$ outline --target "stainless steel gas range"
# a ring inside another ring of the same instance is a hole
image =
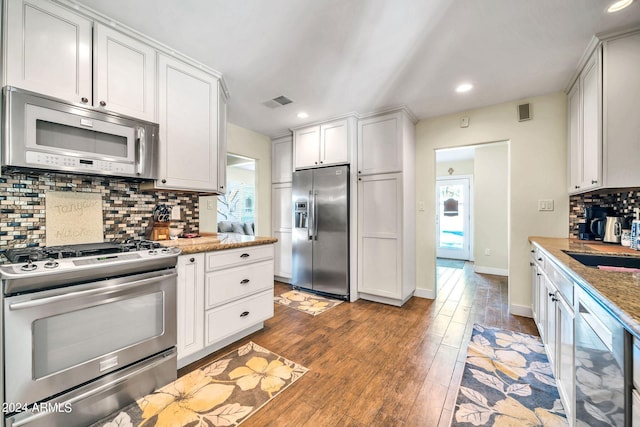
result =
[[[0,265],[1,301],[2,384],[4,421],[6,426],[87,426],[176,378],[176,274],[175,267],[180,250],[176,248],[160,248],[152,242],[131,241],[123,243],[102,243],[28,249],[11,249],[5,253],[10,262]]]

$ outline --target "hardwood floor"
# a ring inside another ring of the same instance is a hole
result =
[[[507,281],[505,277],[475,274],[471,263],[466,263],[464,269],[437,267],[439,290],[437,299],[412,298],[401,308],[359,300],[353,303],[344,303],[315,317],[281,305],[275,304],[275,316],[265,323],[264,329],[179,371],[180,375],[205,364],[250,340],[284,357],[306,366],[311,371],[242,424],[247,427],[266,426],[358,426],[450,426],[472,327],[475,322],[537,335],[532,319],[509,315],[507,308]],[[275,295],[289,290],[290,286],[276,282]]]

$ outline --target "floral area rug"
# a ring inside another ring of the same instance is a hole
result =
[[[269,351],[252,342],[250,342],[202,368],[197,369],[126,407],[120,413],[116,413],[93,425],[103,427],[160,427],[199,426],[203,427],[222,426],[237,426],[306,373],[308,369]]]
[[[569,426],[560,399],[555,380],[542,343],[539,338],[521,333],[482,326],[475,323],[473,330],[458,396],[452,426]]]
[[[340,304],[342,301],[322,297],[318,295],[292,290],[275,297],[275,302],[279,304],[284,305],[315,316],[324,312]]]

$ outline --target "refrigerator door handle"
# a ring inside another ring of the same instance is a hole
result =
[[[307,207],[307,214],[308,222],[307,224],[308,240],[313,240],[314,231],[315,215],[315,201],[313,198],[313,192],[309,190],[309,196],[308,200],[309,200]]]
[[[318,240],[318,224],[317,205],[317,201],[318,191],[315,191],[313,197],[313,211],[314,209],[313,216],[313,236],[314,240]]]

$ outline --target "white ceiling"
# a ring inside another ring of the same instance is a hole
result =
[[[419,119],[555,92],[565,88],[593,34],[640,23],[640,5],[638,0],[624,11],[611,15],[604,12],[610,1],[603,0],[181,0],[76,0],[159,41],[223,73],[230,92],[228,121],[269,136],[281,135],[289,128],[355,111],[364,113],[404,103]],[[274,110],[264,106],[263,102],[283,94],[296,102]],[[457,94],[453,88],[462,81],[470,82],[476,87],[471,93]],[[295,116],[302,109],[310,116],[303,120]]]

